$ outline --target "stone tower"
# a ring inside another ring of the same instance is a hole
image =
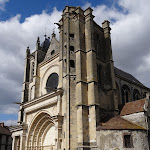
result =
[[[97,25],[93,20],[92,10],[93,9],[89,8],[84,11],[79,7],[72,7],[66,6],[63,13],[59,28],[60,30],[60,51],[59,62],[60,70],[59,79],[60,83],[59,86],[65,91],[63,96],[62,101],[64,105],[64,124],[63,128],[65,136],[64,144],[67,149],[84,148],[96,148],[96,127],[100,120],[100,112],[105,112],[105,108],[109,114],[109,109],[114,112],[117,108],[115,104],[115,97],[113,97],[116,89],[115,84],[114,68],[113,64],[112,55],[110,35],[110,29],[108,20],[103,22],[102,28]]]
[[[113,116],[117,114],[118,108],[116,93],[116,89],[114,69],[112,54],[110,32],[109,22],[107,20],[103,22],[102,27],[101,27],[94,22],[91,8],[87,8],[84,12],[80,7],[72,7],[66,6],[63,12],[61,20],[57,23],[60,33],[58,42],[53,32],[51,40],[49,38],[45,38],[45,40],[41,45],[38,37],[35,51],[31,55],[29,48],[27,48],[25,63],[24,80],[23,84],[22,99],[19,114],[19,125],[12,129],[13,135],[13,150],[16,150],[16,147],[20,147],[20,150],[31,150],[36,148],[40,150],[49,148],[54,149],[69,150],[81,149],[79,150],[97,149],[96,128],[100,121],[101,120],[105,120],[105,116]]]

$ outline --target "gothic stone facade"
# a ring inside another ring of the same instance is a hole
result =
[[[134,99],[142,97],[144,93],[150,91],[132,76],[114,67],[112,55],[110,32],[109,21],[105,20],[101,27],[93,21],[92,9],[88,8],[84,11],[79,7],[72,7],[66,6],[63,12],[61,20],[57,24],[59,28],[59,42],[56,38],[53,32],[51,40],[47,37],[41,45],[38,37],[35,51],[31,54],[28,47],[26,53],[22,99],[19,112],[19,118],[18,126],[14,126],[12,129],[13,145],[13,150],[42,150],[55,149],[59,150],[92,149],[97,149],[97,133],[96,129],[100,121],[104,121],[105,119],[119,114],[119,110],[126,102],[134,100],[130,97],[132,94],[135,88],[138,92],[134,94]]]

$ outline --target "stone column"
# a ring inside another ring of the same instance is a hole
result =
[[[60,44],[59,60],[59,83],[58,87],[61,88],[62,88],[63,84],[63,49],[64,51],[63,44],[63,23],[62,18],[59,22],[60,26],[59,25],[59,30]]]
[[[57,97],[57,109],[58,115],[61,115],[61,96],[59,94]]]
[[[94,25],[93,24],[93,20],[94,16],[92,14],[93,9],[89,8],[87,9],[86,9],[84,13],[85,15],[85,38],[87,57],[87,74],[88,92],[88,96],[89,114],[89,132],[90,142],[90,146],[96,146],[96,108],[97,104],[96,101],[98,100],[97,93],[98,95],[97,88],[97,72],[96,57],[96,53],[94,49],[93,34]]]
[[[63,88],[65,92],[64,93],[62,99],[62,106],[63,104],[62,110],[63,108],[62,112],[64,116],[64,121],[63,125],[64,133],[64,137],[65,137],[63,141],[64,142],[63,145],[65,149],[70,149],[70,70],[69,63],[70,57],[69,46],[70,48],[69,39],[69,31],[70,25],[69,10],[69,6],[66,6],[66,7],[63,11],[62,19],[60,21],[61,30],[60,31],[60,52],[61,50],[60,57],[60,66],[61,64],[60,73],[60,81],[59,86]]]
[[[24,146],[22,145],[24,145],[24,141],[25,141],[23,137],[23,132],[20,137],[20,150],[24,150]]]
[[[88,122],[84,122],[84,120],[88,120],[88,113],[85,112],[88,111],[87,102],[87,94],[86,71],[86,61],[85,42],[84,34],[85,30],[85,21],[84,14],[83,10],[79,7],[77,7],[76,12],[76,19],[75,24],[76,28],[75,31],[76,43],[75,47],[76,47],[75,51],[76,61],[76,96],[77,114],[77,138],[78,148],[82,149],[80,148],[87,144],[88,142],[87,138],[88,136],[88,130],[85,126],[89,123]]]
[[[30,56],[30,51],[29,47],[27,47],[26,54],[25,62],[24,71],[23,87],[22,91],[22,95],[21,102],[25,102],[28,101],[28,84],[29,80],[30,68],[30,61],[29,54]]]
[[[115,77],[114,68],[114,63],[112,54],[111,39],[110,33],[111,29],[109,25],[111,23],[107,20],[105,20],[102,24],[103,29],[104,33],[105,45],[107,57],[106,58],[107,60],[105,61],[109,61],[110,65],[111,76],[112,82],[112,89],[116,89]]]
[[[116,89],[115,73],[114,70],[114,63],[112,54],[111,39],[110,33],[111,29],[109,25],[111,23],[107,20],[104,20],[103,24],[102,22],[102,26],[104,33],[105,48],[106,56],[106,62],[110,67],[110,74],[111,86],[110,84],[112,91],[112,97],[111,101],[112,101],[111,103],[113,106],[114,111],[116,112],[114,112],[117,116],[118,112],[118,105]]]
[[[66,122],[67,120],[66,125],[66,149],[70,149],[70,53],[69,49],[70,45],[69,38],[69,33],[70,27],[69,29],[70,25],[69,27],[70,23],[69,25],[70,21],[69,14],[69,7],[66,6],[66,25],[65,23],[66,27],[66,47],[67,45],[66,51],[67,55],[66,53],[66,91],[67,89],[66,94],[66,101],[67,99],[66,107],[67,111],[66,109]]]
[[[13,139],[12,144],[12,150],[15,150],[15,136],[12,136]]]
[[[55,149],[57,150],[61,150],[63,148],[61,147],[62,141],[62,137],[61,139],[62,133],[62,117],[58,115],[54,120],[55,122],[55,126],[56,130],[55,135],[55,143],[56,141],[55,145]]]

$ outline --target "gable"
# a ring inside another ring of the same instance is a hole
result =
[[[97,127],[97,131],[102,130],[146,130],[145,128],[135,124],[129,121],[124,119],[119,116],[115,117],[114,117],[110,119],[110,120],[105,123],[103,123],[99,126]]]
[[[47,52],[44,60],[45,60],[52,57],[57,53],[59,52],[59,43],[56,38],[55,36],[52,36],[51,42]]]

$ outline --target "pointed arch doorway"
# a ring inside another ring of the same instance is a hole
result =
[[[55,124],[52,119],[50,115],[42,112],[37,116],[36,117],[33,121],[29,129],[27,141],[26,150],[53,150],[55,149],[56,137],[56,129],[57,131]]]

